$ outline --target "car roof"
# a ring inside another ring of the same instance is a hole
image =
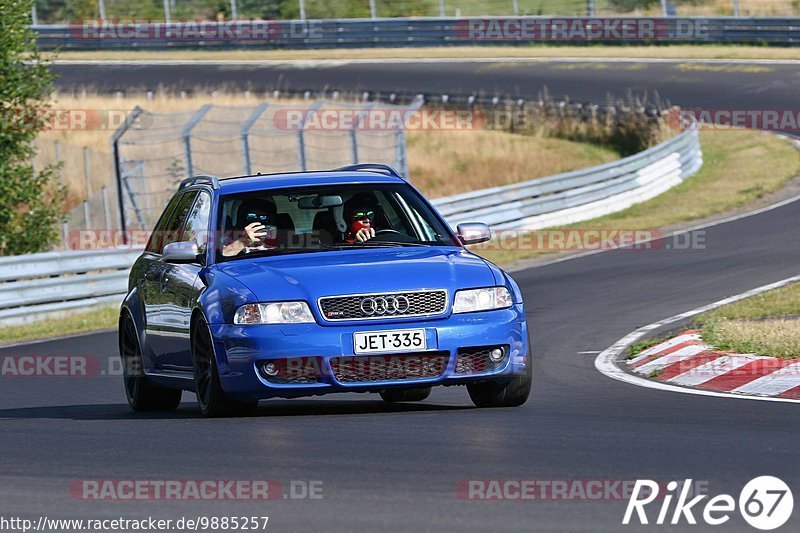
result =
[[[219,180],[219,195],[225,195],[243,193],[263,190],[309,186],[316,186],[356,184],[395,183],[405,183],[404,179],[380,172],[358,171],[313,171],[307,172],[286,173],[243,176]]]

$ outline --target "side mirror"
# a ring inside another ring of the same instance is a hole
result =
[[[198,262],[199,250],[197,244],[193,242],[176,242],[165,245],[161,259],[163,262],[179,264]]]
[[[477,244],[489,241],[491,238],[491,231],[488,225],[483,223],[462,223],[457,226],[457,233],[460,241],[465,245]]]

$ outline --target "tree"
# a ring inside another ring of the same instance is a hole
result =
[[[58,238],[57,224],[63,219],[62,208],[64,189],[58,185],[57,167],[47,166],[38,172],[34,170],[32,162],[35,152],[33,144],[38,134],[46,125],[53,76],[50,72],[49,65],[36,50],[35,36],[29,28],[32,0],[0,0],[0,255],[12,255],[44,251]]]

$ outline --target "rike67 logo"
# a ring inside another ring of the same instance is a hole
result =
[[[649,524],[652,519],[645,508],[659,499],[660,505],[651,506],[659,509],[655,524],[659,525],[670,524],[675,525],[683,523],[694,525],[698,523],[695,513],[708,525],[717,526],[728,522],[737,509],[747,523],[753,527],[762,530],[773,530],[785,524],[793,514],[793,495],[788,485],[778,478],[770,476],[762,476],[749,481],[744,487],[738,497],[738,503],[732,495],[722,494],[710,498],[707,494],[691,495],[692,479],[687,479],[682,485],[673,480],[666,485],[666,491],[659,493],[663,485],[651,480],[637,480],[630,498],[622,523],[626,525],[633,519],[643,525]]]

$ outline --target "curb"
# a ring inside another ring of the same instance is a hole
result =
[[[633,373],[670,384],[733,394],[792,399],[800,399],[800,359],[785,359],[747,354],[740,354],[715,350],[713,346],[704,343],[698,331],[688,330],[677,336],[649,348],[627,362],[628,369]]]

